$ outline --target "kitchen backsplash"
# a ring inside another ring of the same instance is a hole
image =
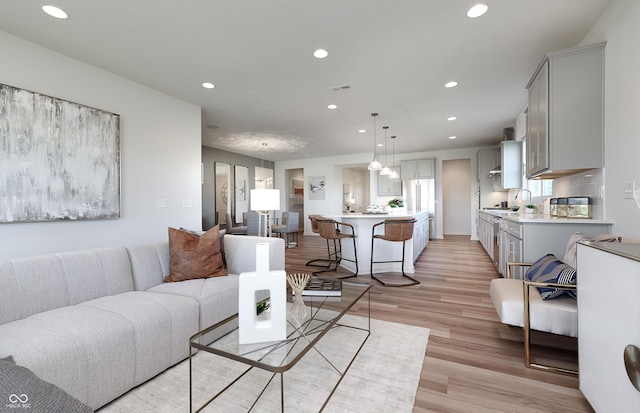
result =
[[[555,179],[553,182],[553,197],[587,196],[591,198],[592,204],[592,217],[595,219],[602,219],[604,216],[603,202],[604,174],[602,169],[596,169],[578,174]],[[548,204],[548,199],[544,204]]]
[[[549,214],[549,202],[550,198],[577,196],[581,196],[590,197],[592,202],[592,219],[602,219],[604,216],[603,202],[604,174],[602,169],[596,169],[574,175],[554,179],[553,184],[553,196],[534,197],[532,201],[533,203],[542,207],[543,212]],[[509,195],[510,205],[520,203],[513,199],[518,190],[510,190]]]

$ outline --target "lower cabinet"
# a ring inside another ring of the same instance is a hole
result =
[[[578,244],[578,268],[579,274],[577,279],[578,311],[579,381],[581,390],[596,412],[636,412],[640,410],[640,393],[632,384],[625,369],[624,354],[627,345],[640,346],[640,244],[622,244],[605,245],[596,247]]]
[[[510,226],[505,222],[501,222],[500,236],[499,270],[500,274],[506,277],[506,262],[520,262],[524,261],[523,256],[523,241],[520,235],[512,230],[510,233]],[[520,268],[515,267],[513,270],[512,277],[521,279],[523,278],[522,271]]]
[[[429,239],[429,218],[428,213],[422,213],[415,216],[416,221],[414,225],[413,240],[413,262],[415,263],[419,256],[423,251],[426,247]]]
[[[497,216],[487,212],[479,211],[478,222],[478,235],[480,242],[488,256],[494,260],[494,239],[495,231],[494,221],[500,217],[500,227],[498,235],[499,263],[499,272],[502,276],[506,276],[506,262],[532,262],[545,255],[550,253],[562,260],[570,237],[577,232],[593,237],[611,232],[611,223],[594,220],[574,220],[524,219],[505,216]],[[512,277],[522,279],[524,275],[523,268],[514,268]]]

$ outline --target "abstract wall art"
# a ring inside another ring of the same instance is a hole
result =
[[[325,194],[326,189],[325,188],[326,178],[323,174],[323,176],[309,176],[309,200],[325,200],[326,195]]]
[[[119,115],[0,83],[0,223],[70,220],[114,219],[120,217],[120,194]]]

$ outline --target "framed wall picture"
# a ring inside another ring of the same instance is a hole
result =
[[[325,200],[326,196],[325,188],[326,180],[326,176],[309,176],[309,200]]]
[[[0,84],[0,223],[104,219],[120,218],[120,158],[119,149],[120,119],[119,115],[76,103],[7,85]]]

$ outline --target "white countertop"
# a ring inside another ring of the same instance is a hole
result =
[[[526,214],[523,212],[509,212],[502,210],[480,210],[480,212],[512,221],[522,223],[547,223],[551,224],[555,223],[570,224],[613,224],[615,220],[609,219],[591,219],[573,218],[557,217],[546,214]]]
[[[383,219],[389,217],[416,216],[423,214],[428,214],[428,211],[422,212],[416,212],[404,210],[404,211],[396,213],[343,213],[339,215],[342,218],[352,218],[375,219]]]

